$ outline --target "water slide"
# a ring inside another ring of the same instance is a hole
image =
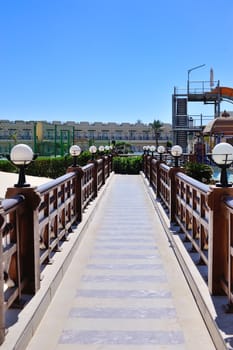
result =
[[[211,90],[211,92],[208,92],[208,94],[219,95],[220,97],[221,98],[233,101],[233,88],[225,87],[219,87],[221,86],[217,87]]]

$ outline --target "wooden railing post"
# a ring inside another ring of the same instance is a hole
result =
[[[4,342],[5,338],[5,312],[4,293],[4,272],[3,263],[1,263],[0,266],[0,304],[1,302],[0,309],[0,345]],[[0,241],[0,261],[3,262],[3,255],[2,236],[1,234]],[[0,215],[0,227],[1,229],[4,224],[4,216]]]
[[[110,155],[108,155],[106,156],[107,168],[107,177],[111,176],[110,175]]]
[[[149,180],[150,173],[149,175],[148,170],[148,162],[149,156],[146,154],[144,157],[145,162],[144,160],[145,169],[144,172],[147,179]]]
[[[105,182],[105,170],[106,158],[104,155],[102,158],[102,183],[104,186]]]
[[[225,213],[225,207],[224,203],[223,198],[227,196],[233,196],[233,188],[223,187],[217,187],[211,186],[210,191],[207,196],[207,202],[210,209],[209,224],[208,254],[208,286],[211,294],[216,295],[223,294],[221,286],[221,281],[228,273],[228,251],[229,247],[228,238],[228,222]]]
[[[160,166],[161,162],[160,161],[156,161],[155,168],[156,166],[156,194],[157,198],[160,198],[160,192],[161,188],[160,183],[161,185],[160,178]]]
[[[152,175],[153,177],[152,172],[152,160],[154,159],[153,156],[150,156],[149,161],[149,181],[151,185],[152,183]]]
[[[151,183],[152,170],[151,167],[152,156],[150,155],[148,155],[147,158],[147,174],[149,182]]]
[[[39,205],[41,200],[40,195],[36,192],[36,188],[30,187],[15,187],[11,188],[8,188],[6,192],[5,198],[11,198],[17,195],[23,195],[25,199],[25,205],[24,209],[19,215],[18,221],[19,229],[20,248],[19,257],[21,266],[21,270],[28,278],[29,282],[25,290],[29,293],[35,293],[39,290],[40,286],[40,263],[39,232],[37,224],[38,220],[34,220],[34,214]]]
[[[146,175],[146,155],[147,154],[143,153],[142,158],[142,169],[145,175]]]
[[[97,197],[98,193],[98,161],[96,160],[92,160],[91,163],[93,163],[94,167],[93,165],[93,170],[92,174],[93,178],[93,196],[94,198]]]
[[[108,157],[110,158],[108,158],[109,164],[109,176],[111,172],[112,172],[113,166],[113,156],[111,153]]]
[[[76,196],[76,205],[77,221],[81,222],[82,221],[83,209],[82,205],[83,201],[83,192],[82,188],[84,172],[82,168],[80,166],[76,166],[76,167],[71,166],[67,168],[67,173],[71,172],[75,172],[76,176],[76,190],[75,188]]]
[[[169,172],[170,184],[170,198],[169,202],[170,202],[169,214],[169,218],[171,222],[175,222],[176,206],[176,196],[177,192],[176,179],[176,174],[181,171],[182,171],[182,169],[178,167],[172,167],[174,168],[170,168]]]

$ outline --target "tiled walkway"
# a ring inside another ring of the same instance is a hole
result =
[[[109,350],[131,350],[139,349],[148,350],[167,349],[178,350],[215,349],[191,294],[169,242],[140,176],[134,175],[115,175],[101,202],[85,236],[44,318],[26,350],[44,349]]]

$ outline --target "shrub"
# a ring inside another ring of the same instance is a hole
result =
[[[81,167],[82,166],[86,165],[91,158],[91,155],[89,151],[83,151],[78,158],[78,163]]]
[[[39,157],[29,165],[26,169],[26,174],[34,176],[43,177],[48,177],[54,179],[65,174],[68,167],[73,164],[73,160],[70,155],[66,155],[63,157]],[[0,171],[11,172],[18,172],[17,167],[13,165],[10,161],[3,159],[0,162]],[[89,159],[91,159],[91,155],[89,151],[85,151],[80,154],[77,160],[78,165],[83,166],[87,164]]]
[[[133,157],[113,157],[113,170],[115,173],[126,174],[139,174],[139,173],[142,169],[142,160],[141,156],[137,156]]]
[[[59,157],[55,158],[47,157],[40,157],[38,158],[29,165],[25,170],[26,174],[34,176],[56,178],[65,174],[66,172],[67,167],[72,164],[72,157],[68,156],[69,157],[65,156],[66,157]],[[18,171],[17,167],[13,165],[10,161],[6,160],[0,160],[0,171],[11,172],[18,172]]]
[[[17,172],[17,170],[15,166],[9,161],[4,159],[5,160],[0,160],[0,171],[8,172],[12,173],[10,172]]]
[[[131,148],[131,144],[123,141],[119,141],[114,144],[115,153],[116,152],[118,154],[127,154],[132,152]]]
[[[27,174],[29,175],[45,177],[56,178],[65,174],[66,172],[67,167],[72,164],[72,158],[70,157],[64,156],[66,157],[52,157],[54,158],[48,157],[40,157],[30,164],[26,171]]]
[[[213,171],[211,167],[209,165],[200,163],[193,162],[189,162],[184,165],[185,172],[188,176],[192,177],[197,180],[206,183],[210,183],[210,181],[212,177]]]

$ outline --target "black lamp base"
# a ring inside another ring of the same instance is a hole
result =
[[[30,184],[25,183],[23,184],[14,184],[14,187],[19,187],[17,188],[22,187],[30,187]]]
[[[220,183],[216,183],[215,186],[218,187],[232,187],[232,183],[228,184],[230,183],[228,183],[224,185]]]

